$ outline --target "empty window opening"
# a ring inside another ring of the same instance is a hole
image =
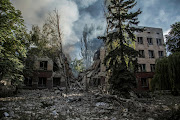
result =
[[[43,70],[47,70],[47,65],[48,61],[41,61],[40,64],[40,69]]]
[[[149,58],[155,58],[154,53],[154,51],[153,50],[149,50]]]
[[[164,56],[163,51],[158,51],[159,57],[160,58]]]
[[[144,64],[139,64],[139,72],[146,72],[146,65]]]
[[[153,41],[152,38],[147,38],[147,41],[149,45],[153,45]]]
[[[144,50],[139,50],[139,58],[145,58]]]
[[[137,37],[138,41],[138,44],[143,44],[143,37]]]
[[[156,41],[157,41],[157,45],[162,45],[162,40],[157,38]]]
[[[32,86],[32,78],[28,77],[24,79],[24,84],[27,86]]]
[[[46,82],[47,78],[43,77],[39,77],[38,86],[41,87],[45,87],[46,86]]]
[[[53,66],[53,70],[54,72],[59,70],[59,67],[58,66],[54,61]]]
[[[151,72],[155,72],[155,64],[150,64]]]

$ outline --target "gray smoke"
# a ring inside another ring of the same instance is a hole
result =
[[[26,24],[29,30],[30,28],[31,30],[31,25],[36,24],[34,25],[39,25],[41,26],[44,22],[49,12],[51,12],[56,8],[59,12],[61,16],[61,27],[63,30],[63,45],[65,45],[69,47],[64,47],[65,51],[69,52],[72,58],[79,57],[80,50],[80,46],[78,46],[78,42],[79,42],[82,36],[84,25],[86,24],[90,25],[93,24],[96,29],[92,32],[91,38],[92,40],[96,38],[97,36],[102,35],[103,35],[106,27],[106,23],[103,11],[103,4],[104,0],[11,0],[16,8],[17,9],[21,10]],[[131,10],[133,11],[137,10],[139,7],[143,11],[141,15],[139,16],[140,24],[138,25],[143,26],[158,27],[162,28],[165,33],[170,29],[170,25],[178,21],[180,21],[180,9],[179,4],[180,6],[180,0],[137,0],[137,6]]]

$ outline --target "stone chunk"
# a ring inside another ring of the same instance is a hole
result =
[[[6,112],[4,112],[4,116],[7,117],[11,116]]]

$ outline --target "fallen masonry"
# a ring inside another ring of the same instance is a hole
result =
[[[0,98],[0,119],[5,120],[16,120],[20,119],[27,120],[49,120],[53,119],[62,120],[133,120],[154,120],[162,118],[162,119],[171,118],[178,118],[179,116],[175,114],[178,110],[180,105],[180,96],[175,97],[168,95],[158,96],[160,95],[154,95],[149,98],[134,98],[128,99],[120,98],[114,95],[102,94],[99,90],[95,89],[89,90],[89,92],[85,92],[76,90],[74,90],[67,94],[62,90],[57,89],[53,90],[43,89],[45,90],[23,90],[17,95],[12,97]]]

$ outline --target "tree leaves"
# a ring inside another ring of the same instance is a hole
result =
[[[1,13],[0,18],[0,80],[1,80],[5,77],[11,78],[17,81],[21,79],[22,81],[22,71],[24,66],[23,65],[23,61],[26,56],[26,50],[28,38],[28,34],[26,33],[26,29],[25,29],[21,13],[21,11],[17,10],[13,7],[11,2],[8,0],[1,0],[0,3],[0,9]]]
[[[177,52],[179,52],[180,50],[180,22],[176,22],[175,24],[171,25],[171,29],[169,33],[168,34],[167,36],[166,34],[166,39],[167,43],[166,41],[167,48],[169,52],[174,52],[172,53]]]
[[[172,91],[176,89],[180,89],[180,80],[179,82],[180,78],[179,74],[180,68],[180,52],[176,52],[178,53],[175,53],[167,57],[162,58],[157,60],[156,63],[155,75],[151,83],[154,90],[155,89],[165,90],[167,89],[172,90]]]

